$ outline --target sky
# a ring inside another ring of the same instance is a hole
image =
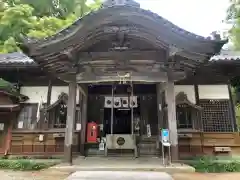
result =
[[[163,17],[182,28],[186,30],[205,37],[209,36],[211,32],[216,31],[223,31],[230,27],[222,22],[225,18],[229,0],[136,0],[141,4],[141,8],[150,10],[158,14]]]

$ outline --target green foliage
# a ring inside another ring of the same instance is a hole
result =
[[[21,42],[21,34],[29,36],[29,37],[41,39],[52,35],[73,23],[76,19],[85,15],[91,11],[99,8],[101,4],[101,0],[95,0],[92,4],[87,4],[87,0],[41,0],[37,1],[29,0],[2,0],[0,3],[0,53],[7,53],[11,52],[20,51],[19,47],[18,47]]]
[[[55,165],[56,164],[42,163],[36,162],[29,160],[9,160],[1,159],[0,162],[0,169],[10,169],[14,170],[29,171],[35,171],[47,168],[53,165]]]
[[[215,159],[207,157],[201,157],[203,158],[195,159],[194,162],[190,163],[189,164],[195,168],[197,172],[204,172],[213,173],[230,172],[240,172],[240,162],[232,162],[234,161],[228,162],[221,162],[216,160],[218,159]]]
[[[31,6],[34,10],[32,15],[40,17],[47,16],[52,16],[60,18],[65,18],[69,16],[69,15],[73,13],[77,16],[80,17],[94,9],[99,8],[101,4],[101,0],[93,0],[93,2],[88,4],[88,0],[41,0],[37,1],[31,0],[3,0],[1,1],[5,3],[12,7],[17,5],[24,4]]]
[[[230,2],[230,6],[228,7],[226,20],[233,25],[229,32],[230,36],[229,38],[233,43],[234,47],[236,50],[240,50],[240,7],[240,0],[229,0]]]

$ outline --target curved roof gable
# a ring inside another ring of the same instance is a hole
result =
[[[169,46],[174,46],[183,50],[184,51],[192,52],[198,54],[204,54],[211,56],[219,52],[222,47],[226,42],[221,40],[214,40],[197,35],[187,31],[175,25],[157,14],[147,10],[142,9],[131,0],[127,1],[128,0],[117,1],[123,3],[117,4],[116,0],[114,1],[107,1],[99,11],[92,12],[76,21],[70,26],[64,29],[52,36],[41,40],[31,39],[25,39],[23,49],[28,54],[31,56],[36,56],[42,54],[46,54],[56,52],[60,52],[69,48],[77,47],[79,51],[90,44],[89,42],[97,39],[100,40],[104,36],[116,33],[116,27],[124,26],[128,29],[122,29],[122,31],[127,31],[128,35],[137,38],[142,38],[158,45]]]

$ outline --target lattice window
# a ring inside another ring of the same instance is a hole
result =
[[[234,127],[232,119],[230,105],[230,101],[228,100],[200,100],[200,105],[203,109],[201,115],[201,120],[203,124],[203,130],[209,132],[232,132]]]

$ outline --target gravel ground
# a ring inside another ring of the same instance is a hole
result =
[[[52,170],[46,170],[38,172],[25,172],[15,171],[1,170],[0,173],[0,179],[5,180],[63,180],[71,174],[67,172],[54,171]]]
[[[185,174],[181,173],[183,174],[174,174],[172,175],[174,179],[175,180],[217,180],[215,179],[220,180],[240,180],[240,173],[217,173],[219,174],[211,173],[189,173]]]

